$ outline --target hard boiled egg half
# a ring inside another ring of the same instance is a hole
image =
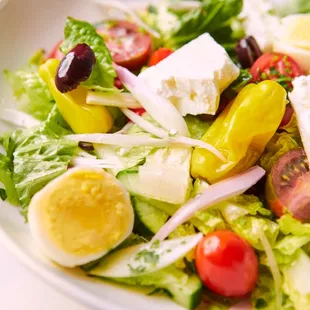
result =
[[[44,253],[53,261],[65,267],[75,267],[96,260],[118,245],[132,233],[134,221],[134,214],[129,195],[120,183],[111,175],[100,169],[79,167],[70,169],[64,174],[51,182],[33,197],[29,207],[28,219],[32,236]]]
[[[281,20],[281,25],[277,31],[275,29],[275,36],[273,46],[273,50],[276,52],[280,52],[290,56],[294,59],[307,74],[310,72],[310,14],[296,14],[294,15],[290,15],[282,19]]]

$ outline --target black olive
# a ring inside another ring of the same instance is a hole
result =
[[[95,55],[92,49],[86,44],[79,44],[69,52],[65,56],[61,61],[59,65],[55,79],[56,87],[60,92],[65,93],[77,88],[80,83],[87,80],[91,74],[96,61]]]
[[[84,150],[87,151],[94,151],[94,147],[92,143],[86,142],[81,142],[83,141],[79,142],[78,146]]]
[[[235,49],[236,54],[239,62],[242,66],[244,68],[250,68],[254,63],[262,54],[262,52],[259,47],[255,39],[251,36],[247,36],[239,41]]]

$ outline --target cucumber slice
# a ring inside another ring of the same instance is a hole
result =
[[[170,266],[155,272],[141,276],[132,277],[126,278],[114,278],[111,280],[129,285],[140,286],[153,287],[157,289],[161,289],[167,292],[168,296],[177,303],[184,307],[188,309],[195,309],[199,304],[201,300],[202,292],[202,284],[200,280],[196,274],[189,275],[172,265]],[[91,272],[92,275],[99,275],[93,272]]]
[[[92,275],[109,278],[127,278],[140,276],[154,272],[165,268],[172,264],[179,259],[183,258],[188,252],[196,246],[203,236],[200,232],[199,234],[164,241],[159,244],[141,244],[123,249],[112,253],[103,258],[98,266],[91,270],[90,273]]]
[[[145,236],[151,236],[157,232],[158,232],[161,227],[165,224],[168,219],[169,215],[163,211],[157,208],[151,204],[137,197],[133,197],[132,200],[136,217],[135,218],[135,230],[141,234]]]

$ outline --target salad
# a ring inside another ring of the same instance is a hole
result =
[[[68,268],[79,267],[89,276],[138,287],[149,287],[149,294],[164,294],[186,309],[227,309],[310,310],[310,177],[309,167],[310,149],[310,7],[308,1],[206,0],[189,2],[161,2],[136,11],[117,1],[98,1],[109,12],[113,10],[123,14],[123,19],[108,18],[93,24],[68,16],[63,33],[52,51],[37,50],[24,67],[16,71],[5,70],[4,75],[12,89],[17,109],[2,109],[0,119],[11,124],[13,129],[1,137],[0,141],[5,151],[0,157],[0,198],[19,208],[34,240],[45,255],[57,264]]]

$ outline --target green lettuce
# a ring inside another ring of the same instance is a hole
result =
[[[12,169],[14,167],[12,167],[10,159],[4,155],[0,153],[0,181],[3,185],[5,189],[5,195],[3,196],[2,197],[9,202],[14,205],[18,205],[19,203],[18,195],[17,194],[13,180]]]
[[[60,48],[62,52],[66,54],[78,44],[84,43],[90,46],[94,52],[96,57],[96,63],[88,80],[83,83],[83,86],[92,89],[103,91],[112,91],[116,90],[114,87],[114,78],[117,76],[112,63],[112,58],[108,49],[102,37],[97,33],[96,28],[87,22],[78,20],[68,16],[66,23],[64,34],[64,40]]]
[[[286,154],[290,150],[298,148],[299,146],[296,140],[292,138],[290,134],[286,132],[279,133],[281,134],[276,133],[266,146],[264,153],[260,159],[260,165],[268,172],[270,172],[273,166],[278,160],[282,155]]]
[[[302,223],[294,218],[289,214],[284,214],[279,220],[278,218],[278,223],[280,227],[281,232],[286,235],[291,234],[297,236],[310,236],[310,223]]]
[[[259,272],[259,278],[255,288],[251,295],[251,299],[253,310],[278,310],[276,304],[274,285],[274,281],[272,276],[268,268],[264,265],[260,265]],[[281,310],[296,310],[288,296],[284,295],[282,301],[282,305]]]
[[[303,251],[299,248],[297,257],[294,262],[293,262],[286,267],[282,269],[283,275],[283,290],[288,296],[292,302],[295,310],[301,310],[310,309],[310,283],[309,279],[310,269],[310,257]]]
[[[29,61],[27,66],[17,71],[4,70],[4,75],[8,83],[13,90],[13,94],[17,101],[18,108],[23,111],[29,114],[42,121],[46,119],[53,106],[55,102],[47,86],[37,73],[38,67],[42,62],[43,56],[43,51],[39,50],[36,54],[35,53]]]
[[[261,243],[257,230],[262,230],[272,247],[275,244],[279,233],[279,225],[265,217],[271,215],[270,211],[264,208],[262,203],[257,197],[250,195],[242,195],[219,205],[223,217],[229,228],[245,239],[255,248],[262,251],[264,249]]]
[[[2,143],[7,152],[8,164],[11,168],[11,175],[15,190],[22,209],[22,213],[27,219],[28,206],[33,195],[41,189],[52,180],[66,171],[74,153],[78,148],[77,142],[66,140],[61,137],[69,132],[68,126],[62,127],[64,122],[55,105],[46,122],[43,122],[40,126],[29,129],[15,131],[4,137]],[[8,194],[12,183],[4,184]]]
[[[185,115],[185,120],[188,127],[189,133],[190,131],[191,138],[196,139],[201,139],[202,137],[210,126],[211,125],[211,121],[206,121],[202,120],[198,117],[197,116],[187,115],[186,117]]]
[[[243,1],[237,0],[206,0],[201,2],[201,6],[198,8],[178,11],[170,9],[168,4],[162,6],[157,10],[150,10],[144,17],[145,21],[149,23],[153,27],[157,25],[157,29],[162,33],[162,40],[161,45],[169,48],[176,49],[196,38],[200,35],[208,31],[212,37],[229,51],[233,50],[238,39],[243,36],[243,31],[240,32],[240,28],[235,26],[236,22],[236,18],[242,10]]]

